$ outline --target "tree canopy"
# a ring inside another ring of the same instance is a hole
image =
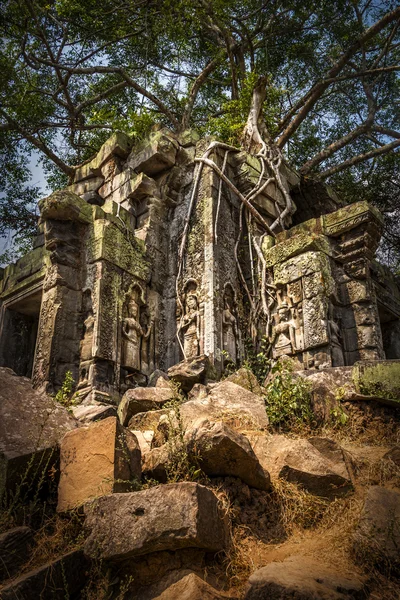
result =
[[[400,62],[400,10],[398,3],[387,0],[323,0],[319,3],[303,0],[278,1],[232,0],[102,0],[5,0],[0,10],[1,43],[0,96],[0,161],[4,172],[1,185],[3,227],[15,227],[17,219],[32,226],[27,202],[32,200],[36,191],[25,187],[24,166],[32,147],[39,151],[51,180],[57,187],[73,175],[76,166],[91,157],[112,131],[119,129],[138,138],[145,136],[156,122],[177,131],[192,127],[235,145],[240,145],[255,88],[262,82],[262,111],[268,143],[278,146],[303,176],[320,178],[336,185],[349,201],[363,197],[376,201],[396,227],[396,213],[400,182],[398,177],[400,136],[399,78]]]

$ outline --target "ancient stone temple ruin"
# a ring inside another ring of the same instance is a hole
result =
[[[81,401],[116,403],[128,388],[146,385],[152,372],[167,369],[185,359],[207,355],[212,378],[218,378],[229,365],[240,365],[250,346],[275,358],[291,356],[298,369],[321,369],[372,360],[400,358],[400,294],[392,275],[373,258],[382,233],[383,219],[377,210],[363,201],[345,207],[324,184],[301,178],[283,161],[273,162],[270,172],[257,157],[187,132],[178,136],[161,129],[139,144],[120,132],[112,136],[91,161],[78,168],[72,184],[41,201],[39,231],[32,251],[2,272],[0,283],[0,365],[12,368],[19,375],[31,377],[35,385],[53,392],[61,386],[67,371],[72,372]]]

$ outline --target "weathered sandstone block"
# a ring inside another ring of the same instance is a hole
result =
[[[64,407],[45,394],[33,389],[31,381],[26,378],[16,376],[14,372],[7,368],[0,368],[0,498],[5,491],[13,491],[24,479],[24,489],[20,489],[21,497],[29,489],[33,490],[45,471],[47,472],[57,460],[59,455],[58,445],[65,433],[78,427],[78,423],[68,412]]]
[[[109,418],[71,432],[64,437],[61,444],[61,462],[60,467],[61,473],[58,492],[58,502],[57,511],[63,512],[80,506],[89,500],[108,493],[126,491],[131,489],[132,482],[137,478],[141,478],[141,452],[136,438],[130,431],[123,428],[116,417]]]
[[[168,371],[169,378],[180,385],[181,389],[185,392],[189,392],[196,383],[204,383],[206,378],[209,365],[209,361],[207,357],[203,355],[191,359],[185,360],[171,367]]]
[[[85,506],[86,526],[90,532],[84,547],[85,554],[90,557],[114,561],[165,550],[176,550],[184,548],[202,548],[212,552],[218,552],[226,547],[228,540],[228,524],[218,505],[218,500],[214,493],[206,487],[190,482],[184,482],[154,487],[143,491],[124,494],[113,494],[99,498]]]
[[[330,600],[354,600],[364,598],[363,591],[363,582],[357,577],[344,574],[327,567],[318,561],[303,556],[293,556],[281,562],[273,562],[253,573],[249,580],[246,593],[245,600],[263,600],[267,598],[271,600],[315,600],[319,599]]]
[[[143,388],[139,387],[127,391],[124,395],[118,408],[118,415],[122,425],[126,426],[132,418],[134,416],[139,413],[161,409],[164,404],[174,398],[174,392],[171,387],[163,388],[157,387]]]

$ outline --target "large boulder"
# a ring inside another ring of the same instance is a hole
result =
[[[301,556],[292,556],[281,562],[273,562],[253,573],[249,579],[245,596],[245,600],[298,600],[357,600],[365,597],[363,591],[364,584],[360,578],[343,574],[323,565],[320,561]]]
[[[242,367],[237,371],[236,371],[227,377],[225,381],[229,381],[238,385],[256,394],[261,395],[263,394],[263,390],[256,377],[248,368]]]
[[[8,579],[17,573],[21,567],[27,562],[30,557],[33,545],[33,532],[29,527],[23,526],[19,526],[0,534],[0,581]]]
[[[80,592],[87,582],[87,569],[89,565],[88,561],[81,550],[74,550],[18,578],[8,585],[2,588],[0,594],[1,600],[26,600],[39,599],[64,600],[67,598],[78,598]]]
[[[183,482],[154,487],[143,491],[124,494],[114,494],[102,497],[86,505],[85,510],[86,519],[85,524],[90,533],[85,543],[84,550],[89,557],[111,561],[115,561],[166,550],[177,550],[185,548],[200,548],[212,552],[222,551],[228,544],[228,525],[226,517],[219,507],[218,499],[210,489],[192,482]]]
[[[118,407],[118,415],[123,426],[127,426],[132,417],[139,413],[161,409],[165,403],[174,399],[175,393],[171,386],[166,388],[158,387],[138,387],[127,391],[124,395]]]
[[[347,469],[344,451],[337,443],[326,438],[294,439],[281,435],[273,435],[266,437],[256,437],[252,439],[253,449],[263,468],[268,471],[273,479],[281,478],[300,485],[312,494],[330,499],[347,494],[353,488],[350,475]]]
[[[44,393],[33,389],[31,381],[24,377],[19,377],[9,368],[0,368],[0,499],[6,491],[14,492],[18,486],[20,497],[30,490],[36,492],[36,486],[46,479],[43,475],[56,464],[59,456],[58,445],[65,433],[78,427],[78,422],[63,406]]]
[[[354,538],[354,550],[359,559],[367,562],[388,571],[400,572],[400,492],[378,486],[372,486],[368,491]]]
[[[168,369],[168,377],[173,381],[178,384],[184,392],[189,392],[196,383],[205,383],[209,366],[208,356],[202,355],[197,357],[185,360],[173,366]]]
[[[189,427],[194,421],[202,418],[214,421],[222,421],[230,425],[233,429],[241,431],[254,430],[262,430],[268,428],[268,418],[266,413],[264,401],[262,397],[249,391],[238,385],[229,381],[222,381],[212,387],[211,391],[206,398],[200,398],[186,402],[180,407],[181,416],[185,427]]]
[[[332,411],[338,408],[341,400],[349,398],[354,395],[355,390],[352,378],[352,367],[334,367],[325,369],[313,371],[314,370],[299,371],[293,375],[302,377],[311,383],[311,395],[313,412],[318,422],[327,422],[331,419]]]
[[[251,487],[263,490],[270,490],[270,476],[261,466],[254,452],[248,439],[243,435],[235,431],[222,422],[213,423],[207,420],[201,420],[190,428],[186,435],[189,453],[195,453],[198,458],[200,468],[209,476],[230,476],[237,477]]]
[[[108,493],[130,491],[133,485],[141,476],[141,454],[138,442],[134,434],[120,425],[116,417],[110,417],[103,420],[67,433],[61,443],[60,479],[58,491],[58,500],[57,511],[62,512],[76,508],[91,499]]]
[[[97,421],[105,419],[111,416],[117,416],[117,410],[115,406],[104,404],[97,403],[92,405],[85,405],[81,404],[72,408],[72,413],[76,419],[78,419],[81,423],[86,424]]]

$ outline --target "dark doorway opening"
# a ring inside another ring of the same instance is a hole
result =
[[[379,316],[382,335],[383,349],[385,353],[386,359],[400,359],[400,321],[397,315],[392,312],[388,307],[378,302]]]
[[[31,377],[33,368],[41,302],[42,293],[41,290],[21,299],[8,303],[4,309],[1,335],[0,358],[0,364],[10,368],[19,376]]]

